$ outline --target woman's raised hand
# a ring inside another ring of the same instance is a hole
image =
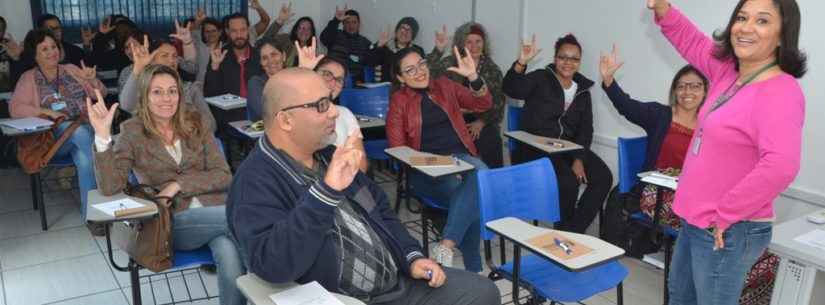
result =
[[[465,56],[462,57],[457,47],[454,47],[454,55],[456,59],[457,63],[457,67],[449,67],[448,70],[456,73],[467,78],[467,79],[471,81],[475,81],[478,77],[476,66],[476,64],[467,48],[464,49]]]
[[[610,54],[602,54],[600,57],[600,73],[603,79],[604,86],[610,86],[613,81],[615,72],[624,64],[618,58],[618,52],[617,48],[614,43],[612,50]]]
[[[110,139],[111,135],[111,128],[114,116],[117,110],[118,103],[113,104],[110,108],[106,108],[105,102],[99,90],[95,90],[95,94],[97,99],[97,102],[93,104],[90,97],[86,97],[86,103],[89,121],[93,128],[96,136],[97,136],[103,139]]]
[[[526,66],[536,55],[542,51],[542,49],[539,49],[537,45],[536,35],[533,33],[531,43],[526,43],[522,40],[520,47],[520,50],[518,62],[523,66]]]

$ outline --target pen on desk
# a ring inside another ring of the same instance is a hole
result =
[[[455,156],[453,156],[454,162],[455,160],[455,165],[458,166],[460,165],[459,158]]]
[[[554,238],[554,240],[555,244],[559,247],[568,255],[570,255],[572,252],[572,248],[566,243],[557,238]]]

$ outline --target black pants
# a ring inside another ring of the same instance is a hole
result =
[[[480,158],[490,169],[503,167],[503,150],[502,141],[499,124],[486,124],[482,129],[481,133],[478,139],[473,142],[477,147]]]
[[[555,227],[560,230],[584,233],[600,210],[613,184],[613,180],[611,171],[601,158],[591,151],[587,150],[583,160],[584,168],[588,183],[586,188],[577,202],[579,191],[579,183],[572,169],[574,158],[570,153],[560,153],[549,156],[556,173],[559,192],[559,205],[561,220]],[[527,162],[548,156],[543,152],[523,144],[519,144],[513,156],[514,164]]]

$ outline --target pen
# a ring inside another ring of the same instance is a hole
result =
[[[457,166],[461,165],[460,164],[458,157],[453,156],[454,162],[455,160],[455,165]]]
[[[570,255],[572,251],[572,248],[566,243],[557,238],[554,238],[554,240],[555,244],[559,247],[568,255]]]

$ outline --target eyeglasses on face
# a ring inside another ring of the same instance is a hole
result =
[[[295,109],[305,108],[307,109],[311,108],[315,108],[318,113],[324,113],[329,110],[330,106],[332,103],[332,96],[325,96],[327,97],[322,97],[316,101],[308,103],[297,105],[286,107],[280,111],[283,112]]]
[[[423,59],[422,60],[417,63],[417,64],[409,66],[403,69],[402,68],[402,73],[407,76],[410,77],[417,75],[418,73],[427,69],[428,69],[427,61]]]
[[[581,58],[579,57],[570,56],[562,55],[557,55],[556,58],[557,60],[567,62],[575,63],[579,63],[581,60]]]
[[[686,91],[684,90],[698,91],[704,89],[704,84],[701,82],[679,82],[676,87],[677,92],[678,91]]]
[[[337,77],[330,71],[322,69],[319,69],[318,72],[322,77],[325,81],[329,82],[334,80],[337,84],[342,85],[343,85],[345,80],[343,76]]]

